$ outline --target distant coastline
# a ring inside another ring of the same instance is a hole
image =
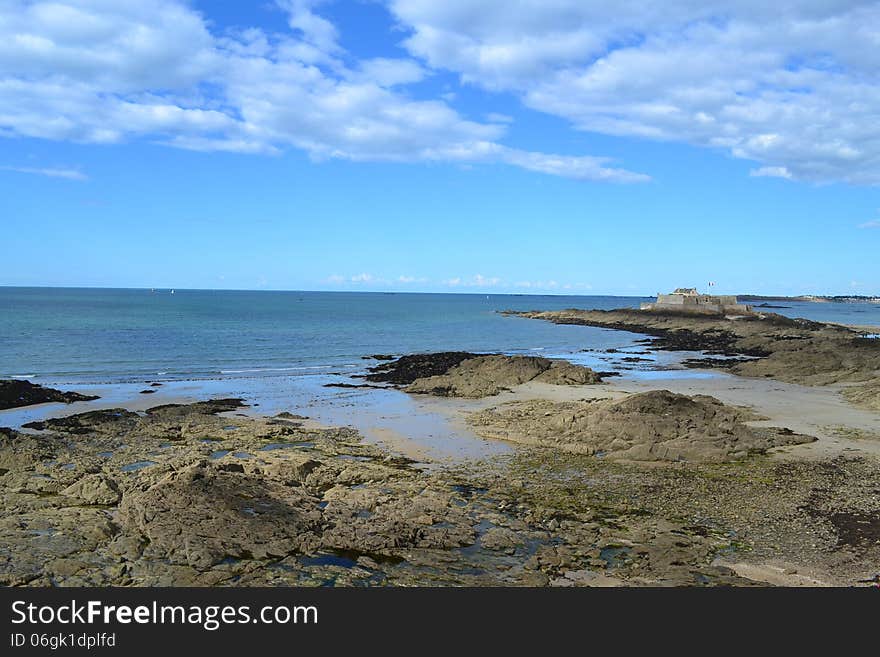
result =
[[[852,295],[809,295],[787,296],[765,295],[736,295],[740,301],[797,301],[823,303],[880,303],[880,296]]]

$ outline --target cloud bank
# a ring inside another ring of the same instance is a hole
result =
[[[411,58],[357,59],[341,47],[336,27],[316,12],[313,1],[279,0],[276,7],[285,13],[289,29],[280,35],[248,27],[218,33],[194,8],[178,0],[71,0],[57,1],[7,0],[0,8],[0,135],[111,144],[141,137],[185,149],[272,154],[291,148],[304,151],[317,160],[336,158],[355,161],[474,163],[500,163],[538,172],[584,180],[640,182],[648,176],[609,165],[605,157],[565,156],[518,150],[500,143],[507,129],[504,123],[468,119],[442,99],[415,99],[402,88],[430,74],[422,64]]]
[[[405,43],[411,53],[433,67],[456,72],[464,83],[492,91],[513,92],[530,108],[566,119],[575,129],[611,135],[680,142],[719,150],[762,164],[752,174],[818,182],[880,183],[880,12],[880,2],[851,0],[821,2],[789,0],[771,3],[748,0],[697,2],[693,0],[586,2],[579,0],[525,0],[515,3],[497,0],[474,3],[467,0],[391,0],[389,7],[402,27],[410,32]]]
[[[471,118],[454,107],[456,89],[425,98],[411,89],[442,71],[454,73],[463,85],[514,98],[530,109],[565,119],[575,130],[631,138],[683,143],[712,149],[756,163],[749,175],[825,183],[880,185],[880,2],[861,0],[816,1],[694,0],[587,2],[580,0],[484,0],[387,0],[385,4],[399,31],[388,34],[405,48],[400,57],[360,58],[343,47],[338,28],[324,16],[317,0],[276,0],[273,6],[287,19],[281,34],[247,26],[221,30],[184,0],[6,0],[0,7],[0,136],[111,144],[140,138],[188,149],[270,154],[296,148],[319,160],[503,164],[538,173],[590,181],[644,182],[650,175],[624,168],[599,155],[543,153],[505,145],[511,117],[496,113]]]

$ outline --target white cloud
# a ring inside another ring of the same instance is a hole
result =
[[[866,222],[859,225],[859,228],[865,229],[872,228],[880,228],[880,220],[873,220]]]
[[[481,288],[496,287],[504,283],[500,277],[487,277],[480,274],[477,274],[469,278],[455,277],[442,281],[442,285],[449,287],[472,287]]]
[[[565,289],[570,289],[573,287],[569,284],[560,286],[558,282],[554,280],[549,280],[547,281],[521,281],[516,283],[514,287],[526,289],[549,290],[557,289],[561,287]]]
[[[338,44],[338,33],[334,25],[311,10],[316,6],[321,4],[321,0],[278,0],[278,5],[289,13],[288,22],[291,27],[298,31],[306,42],[323,52],[332,53],[340,52],[341,48]]]
[[[761,167],[756,169],[750,170],[749,175],[753,177],[775,177],[787,179],[792,179],[792,173],[785,167],[781,167],[778,166],[774,167]]]
[[[601,180],[624,183],[637,182],[646,182],[652,179],[648,175],[636,173],[622,169],[603,166],[609,159],[585,156],[565,156],[523,151],[512,149],[503,149],[501,157],[504,161],[528,170],[554,175],[584,180]]]
[[[83,181],[88,180],[88,176],[77,169],[63,168],[42,168],[28,167],[6,166],[0,166],[0,170],[58,178],[77,181]]]
[[[694,2],[690,0],[591,2],[569,0],[508,2],[489,0],[476,5],[468,0],[389,0],[389,7],[403,28],[410,31],[405,47],[433,67],[457,72],[463,81],[490,90],[516,93],[531,108],[567,119],[577,129],[615,135],[677,141],[725,151],[761,164],[755,175],[781,175],[800,180],[880,184],[880,3],[874,0],[827,2],[784,1],[769,3],[753,0]]]
[[[275,154],[289,148],[301,149],[315,159],[337,158],[358,161],[434,162],[502,164],[582,180],[639,182],[646,176],[609,166],[603,158],[524,152],[501,145],[505,124],[470,120],[441,99],[415,99],[399,87],[417,82],[430,73],[412,59],[377,58],[358,61],[341,47],[336,27],[319,14],[320,2],[305,0],[276,0],[286,14],[291,32],[278,35],[245,26],[218,34],[183,0],[7,0],[0,8],[0,137],[22,136],[87,143],[114,143],[140,137],[187,149]]]
[[[497,277],[485,277],[477,273],[473,280],[473,285],[481,287],[489,287],[498,285],[501,281],[501,279]]]

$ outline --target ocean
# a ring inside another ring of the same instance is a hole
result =
[[[291,376],[364,369],[364,356],[448,350],[539,354],[572,358],[586,349],[601,350],[631,346],[634,335],[590,327],[566,326],[502,316],[497,311],[570,308],[607,309],[638,306],[644,297],[324,292],[228,291],[119,289],[26,288],[0,287],[0,378],[19,377],[46,384],[87,384]],[[772,312],[822,321],[880,325],[880,304],[842,303],[774,302]]]

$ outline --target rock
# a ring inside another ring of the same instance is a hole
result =
[[[738,460],[748,455],[762,453],[773,447],[814,442],[815,438],[794,433],[786,429],[750,427],[745,422],[759,418],[747,411],[728,406],[714,398],[702,395],[688,396],[660,390],[630,395],[624,399],[589,402],[555,402],[544,400],[517,402],[471,414],[469,422],[481,436],[552,447],[575,453],[604,456],[609,459],[636,461],[686,461],[709,462]]]
[[[696,315],[671,311],[655,312],[626,309],[604,311],[571,309],[562,311],[504,312],[513,315],[550,321],[555,323],[594,326],[621,330],[653,336],[648,342],[653,349],[672,351],[705,351],[708,355],[726,357],[692,359],[687,365],[695,367],[720,367],[744,376],[772,378],[791,383],[810,385],[825,385],[835,383],[859,383],[876,379],[880,366],[880,340],[864,338],[861,332],[842,326],[766,313],[735,319],[712,315]],[[867,399],[876,399],[876,393],[865,392]],[[859,393],[851,393],[860,404]]]
[[[322,465],[320,461],[311,458],[307,456],[295,455],[287,459],[276,462],[264,468],[264,472],[285,485],[299,485],[305,482],[309,474]]]
[[[205,569],[227,558],[265,559],[310,551],[319,544],[320,515],[316,499],[298,488],[280,487],[258,478],[199,465],[170,473],[143,492],[135,490],[125,493],[119,509],[124,526],[138,531],[148,540],[150,553],[174,563]]]
[[[562,385],[583,385],[601,382],[601,378],[591,369],[566,362],[533,356],[477,355],[461,352],[445,352],[437,354],[426,354],[403,357],[391,363],[373,368],[374,374],[368,375],[371,380],[382,380],[406,385],[405,390],[410,393],[431,394],[441,396],[476,398],[494,395],[504,390],[529,381],[534,381]]]
[[[224,472],[237,473],[245,473],[245,468],[241,463],[233,462],[228,463],[221,463],[216,466],[217,470]]]
[[[52,418],[42,421],[29,422],[22,427],[40,430],[62,431],[71,434],[85,434],[99,432],[117,432],[121,430],[134,428],[139,422],[140,418],[137,413],[120,408],[92,411],[76,414],[60,418]]]
[[[109,506],[117,504],[120,500],[121,494],[115,481],[103,475],[97,474],[91,474],[84,477],[61,491],[62,495],[72,498],[83,504]]]
[[[49,562],[46,566],[46,570],[50,573],[56,576],[71,576],[77,573],[88,565],[83,561],[72,559],[60,558]]]
[[[241,398],[222,398],[199,402],[192,404],[166,404],[150,408],[146,410],[147,415],[161,416],[170,418],[179,415],[189,415],[193,413],[212,415],[220,413],[233,411],[247,406]]]
[[[0,410],[50,402],[59,402],[68,404],[81,401],[90,401],[100,398],[97,396],[84,395],[74,392],[66,392],[51,388],[47,388],[40,385],[31,383],[25,380],[11,379],[7,380],[0,380]]]
[[[481,546],[487,549],[503,551],[511,549],[523,544],[522,538],[515,532],[509,529],[501,527],[493,527],[486,532],[480,539]]]
[[[478,354],[466,352],[436,352],[438,353],[418,354],[403,356],[393,361],[370,368],[370,373],[365,378],[370,381],[390,383],[398,385],[408,385],[419,379],[444,374],[463,361],[477,357]]]

